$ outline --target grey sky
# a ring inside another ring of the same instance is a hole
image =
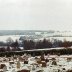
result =
[[[22,30],[72,30],[72,0],[0,0],[0,29],[3,30],[14,30],[12,29],[17,30],[15,29]]]

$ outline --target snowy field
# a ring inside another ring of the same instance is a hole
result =
[[[46,57],[45,55],[44,58],[44,60],[40,60],[43,59],[43,56],[41,59],[41,56],[32,57],[32,56],[24,54],[24,55],[20,57],[18,55],[17,58],[13,57],[15,58],[11,57],[8,58],[4,57],[0,58],[0,65],[3,64],[5,64],[7,66],[2,69],[0,69],[1,71],[6,72],[71,72],[68,70],[72,70],[72,55],[63,55],[59,56],[55,55],[49,55],[49,53]],[[27,71],[22,71],[22,70],[26,70]]]
[[[10,38],[14,41],[16,40],[20,40],[18,39],[22,36],[26,36],[24,35],[3,35],[5,36],[0,36],[0,41],[6,42],[7,39]],[[43,40],[44,38],[49,39],[52,41],[55,39],[59,40],[63,40],[62,41],[65,39],[68,41],[72,41],[72,37],[49,37],[45,36],[47,37],[43,36],[44,37],[37,40]]]
[[[6,41],[9,37],[13,39],[12,40],[16,41],[15,40],[17,39],[18,41],[20,37],[19,35],[7,35],[3,36],[0,36],[0,41],[6,42]]]

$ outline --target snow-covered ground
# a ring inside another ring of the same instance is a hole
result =
[[[18,39],[22,36],[26,36],[24,35],[3,35],[5,36],[0,36],[0,41],[6,42],[7,39],[10,38],[14,41],[16,40],[20,40]],[[43,38],[39,38],[38,40],[43,40],[44,38],[48,39],[52,41],[56,39],[58,40],[62,40],[62,42],[65,38],[67,41],[72,41],[72,37],[47,37],[43,36]]]
[[[42,67],[42,64],[37,64],[37,59],[36,61],[35,57],[30,57],[32,56],[28,57],[28,64],[24,64],[24,62],[19,61],[20,65],[20,68],[17,68],[17,63],[18,61],[17,60],[13,60],[5,62],[6,61],[2,62],[4,61],[1,62],[1,59],[4,59],[2,58],[0,58],[0,65],[1,64],[5,64],[7,66],[7,70],[4,72],[15,72],[19,71],[23,69],[28,70],[30,70],[30,72],[36,72],[40,70],[42,71],[40,72],[67,72],[68,70],[72,70],[72,55],[63,55],[59,56],[55,55],[46,55],[48,56],[44,56],[46,60],[47,59],[50,60],[46,63],[46,67]],[[56,61],[57,65],[52,65],[52,62],[55,61]],[[13,64],[11,64],[11,65],[8,63],[13,62],[15,63]],[[51,59],[55,58],[55,60],[53,60]],[[40,56],[36,57],[39,58],[40,58]],[[2,70],[1,68],[0,70]],[[23,57],[23,56],[22,55],[22,57]],[[7,58],[6,57],[6,59],[7,59]],[[43,62],[43,61],[42,60],[42,62]],[[37,67],[37,65],[38,65],[38,66]]]
[[[54,39],[62,40],[62,41],[65,39],[69,41],[72,41],[72,32],[70,31],[59,32],[59,31],[51,32],[49,31],[49,32],[40,32],[38,31],[38,32],[34,32],[35,34],[33,34],[33,32],[32,33],[30,32],[29,33],[27,32],[27,34],[26,35],[23,34],[23,35],[21,35],[19,34],[19,35],[13,35],[13,32],[12,35],[10,35],[11,33],[7,35],[3,34],[3,36],[0,36],[0,41],[4,41],[5,42],[7,40],[7,38],[11,37],[15,41],[16,39],[19,40],[20,36],[30,36],[32,38],[34,37],[34,38],[38,38],[39,40],[43,40],[45,38],[52,40]],[[65,36],[65,37],[59,37],[59,36]],[[56,37],[52,37],[52,36],[56,36]],[[40,36],[42,36],[40,37]],[[70,36],[68,37],[68,36]],[[6,31],[7,32],[7,31]],[[19,31],[18,32],[19,32]],[[2,33],[2,32],[1,32]],[[38,36],[38,37],[37,37]],[[58,36],[58,37],[57,36]]]
[[[6,42],[6,41],[9,37],[13,39],[12,40],[16,41],[14,40],[18,39],[17,40],[21,37],[18,35],[6,35],[4,36],[0,36],[0,41],[2,41]]]
[[[63,47],[59,47],[55,48],[48,48],[42,49],[38,49],[26,50],[23,51],[42,51],[46,50],[44,51],[49,50],[55,50],[66,49]],[[68,49],[72,49],[72,47],[70,48]]]

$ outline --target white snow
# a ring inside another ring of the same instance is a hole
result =
[[[41,67],[41,65],[38,65],[40,66],[36,68],[36,66],[31,65],[36,63],[35,57],[29,57],[28,59],[29,63],[28,64],[24,64],[24,62],[20,62],[21,66],[20,69],[17,69],[16,67],[16,62],[17,64],[16,60],[14,63],[15,64],[10,66],[9,63],[10,62],[0,62],[0,64],[6,64],[7,68],[8,71],[5,72],[17,72],[18,70],[26,69],[31,71],[29,72],[35,72],[39,70],[43,70],[45,72],[58,72],[59,69],[60,71],[61,72],[66,72],[67,70],[71,70],[72,68],[72,55],[63,55],[59,56],[55,55],[50,55],[49,54],[48,59],[50,59],[48,63],[47,61],[47,67]],[[55,58],[57,63],[57,65],[52,65],[52,62],[51,58]],[[71,60],[69,61],[67,61],[67,58],[71,58]],[[32,67],[35,67],[35,70],[32,70]],[[65,68],[65,70],[62,69]],[[46,55],[45,57],[47,57]],[[2,59],[1,57],[0,59]],[[10,69],[9,67],[10,67],[11,67]],[[12,67],[13,66],[13,69]]]

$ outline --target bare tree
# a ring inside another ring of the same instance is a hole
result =
[[[9,45],[14,42],[12,38],[10,37],[9,36],[6,40],[7,44]]]

